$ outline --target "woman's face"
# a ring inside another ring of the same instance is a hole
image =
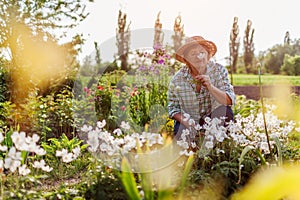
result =
[[[210,58],[210,56],[207,50],[202,46],[197,44],[189,48],[185,54],[184,55],[185,60],[191,65],[196,68],[198,69],[206,66]]]

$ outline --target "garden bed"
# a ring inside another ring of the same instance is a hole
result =
[[[247,99],[259,100],[260,98],[260,87],[258,86],[234,86],[234,90],[237,95],[245,95]],[[273,91],[276,91],[276,86],[272,86],[270,85],[268,86],[263,86],[263,96],[268,98],[272,97]],[[292,86],[289,92],[290,93],[294,93],[299,96],[300,92],[300,86]]]

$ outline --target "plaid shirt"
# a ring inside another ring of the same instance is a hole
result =
[[[174,75],[170,82],[168,93],[168,108],[169,116],[173,118],[174,115],[178,113],[188,113],[197,123],[203,117],[207,115],[216,108],[221,105],[209,92],[203,85],[198,93],[196,90],[196,83],[191,75],[187,66],[184,66]],[[233,104],[235,104],[235,96],[233,88],[228,77],[228,72],[225,67],[217,63],[210,61],[207,66],[206,75],[209,75],[211,82],[211,84],[223,91],[225,91],[231,99]]]

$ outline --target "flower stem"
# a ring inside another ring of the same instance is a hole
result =
[[[260,90],[260,97],[262,108],[262,112],[264,124],[264,128],[267,140],[268,146],[270,152],[271,154],[271,147],[268,133],[266,121],[265,116],[265,108],[263,98],[263,92],[262,88],[261,75],[261,65],[259,62],[258,67],[259,82]]]

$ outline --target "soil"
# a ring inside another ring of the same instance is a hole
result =
[[[289,89],[278,86],[263,86],[262,89],[263,93],[263,97],[269,98],[272,97],[272,96],[274,92],[278,93],[282,93],[283,95],[287,94],[291,94],[293,93],[299,96],[300,94],[300,86],[294,86]],[[260,98],[260,90],[259,86],[234,86],[234,90],[237,96],[238,95],[245,95],[247,99],[259,100]]]

